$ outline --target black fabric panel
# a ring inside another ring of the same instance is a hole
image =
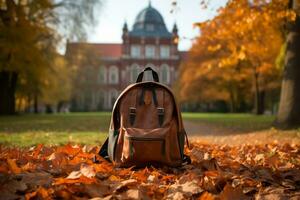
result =
[[[119,131],[118,130],[114,130],[110,129],[109,131],[108,146],[108,155],[111,161],[114,161],[115,153],[115,149],[119,134]]]
[[[107,138],[101,148],[99,152],[99,155],[104,158],[107,159],[108,157],[108,138]]]

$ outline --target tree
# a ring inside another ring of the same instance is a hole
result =
[[[52,75],[46,72],[53,66],[54,57],[57,55],[56,50],[60,43],[62,37],[69,37],[82,40],[86,37],[87,28],[91,25],[95,23],[95,17],[100,0],[91,0],[87,1],[83,0],[62,0],[58,1],[50,0],[0,0],[0,70],[0,85],[1,89],[0,98],[0,114],[15,114],[15,97],[17,89],[21,90],[25,89],[36,97],[42,94],[41,90],[45,77]],[[28,86],[25,88],[20,86]]]
[[[219,15],[213,19],[205,22],[195,24],[201,29],[201,34],[196,40],[191,51],[190,62],[199,63],[197,68],[197,65],[184,65],[188,68],[196,66],[195,73],[191,73],[190,80],[194,81],[198,74],[204,69],[203,65],[210,68],[211,74],[215,71],[223,71],[215,77],[219,80],[222,75],[228,83],[224,82],[224,86],[229,84],[228,91],[231,97],[231,103],[234,95],[232,91],[236,90],[234,85],[238,85],[243,81],[248,81],[252,79],[252,86],[255,98],[255,114],[262,114],[264,111],[264,94],[270,87],[270,80],[274,79],[275,83],[279,81],[279,76],[280,70],[276,69],[275,61],[283,42],[282,25],[284,20],[288,17],[289,13],[282,13],[284,11],[284,3],[275,0],[270,3],[263,1],[255,1],[251,4],[248,0],[233,0],[228,2],[226,6],[219,11]],[[243,73],[244,77],[239,82],[239,76]],[[189,85],[189,81],[185,79],[185,85]],[[224,70],[216,70],[213,68],[221,68]],[[208,54],[208,59],[201,59],[201,57],[207,57]],[[224,76],[229,75],[229,79]],[[228,70],[230,68],[237,70]]]
[[[300,45],[300,18],[299,14],[300,2],[297,0],[289,0],[289,8],[294,10],[296,17],[295,21],[290,23],[287,27],[288,27],[288,34],[286,40],[286,52],[284,66],[283,80],[282,85],[280,102],[279,109],[275,123],[276,126],[282,128],[294,128],[300,126],[300,53],[299,49]]]

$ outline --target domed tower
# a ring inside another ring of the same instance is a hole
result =
[[[178,38],[177,27],[170,32],[167,28],[163,18],[159,11],[152,7],[151,2],[147,7],[140,11],[136,17],[132,29],[128,31],[127,24],[124,24],[123,31],[123,62],[126,65],[129,72],[128,76],[130,80],[129,82],[133,82],[136,78],[136,74],[142,69],[149,66],[156,69],[159,73],[162,81],[170,86],[176,78],[175,73],[179,64],[179,55],[177,47],[177,41],[173,38]]]
[[[171,38],[172,34],[168,31],[164,22],[164,20],[160,13],[154,8],[153,8],[149,2],[149,6],[141,11],[137,16],[135,20],[135,22],[133,26],[133,30],[130,32],[130,36],[137,37],[152,37],[167,38]]]

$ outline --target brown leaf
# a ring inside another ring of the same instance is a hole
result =
[[[177,193],[177,196],[179,197],[175,197],[177,198],[181,198],[179,194],[178,193],[181,193],[185,195],[190,197],[196,194],[199,194],[204,191],[203,190],[200,186],[198,182],[195,180],[193,181],[187,182],[183,184],[179,184],[178,182],[170,186],[168,190],[168,198],[175,198],[174,195]]]
[[[24,182],[11,179],[10,177],[3,177],[3,180],[0,180],[4,182],[4,184],[1,184],[0,191],[0,199],[17,199],[21,197],[16,194],[21,192],[21,193],[25,192],[28,188],[26,184]]]
[[[220,170],[220,168],[218,164],[216,159],[214,158],[213,158],[209,160],[204,160],[199,163],[199,164],[202,169],[202,170],[207,171],[205,170],[211,171],[216,170]]]
[[[239,200],[244,199],[242,200],[250,199],[252,199],[245,195],[244,194],[242,188],[238,187],[239,188],[234,188],[229,184],[227,184],[224,188],[220,195],[220,199],[223,200]]]
[[[127,190],[125,189],[131,186],[136,186],[138,184],[137,180],[133,179],[129,179],[129,180],[122,181],[119,186],[116,186],[118,187],[114,190],[117,192],[121,192],[125,190],[123,189]]]
[[[25,184],[31,188],[37,187],[38,186],[47,187],[51,186],[53,179],[52,175],[48,173],[44,172],[31,172],[33,173],[29,173],[19,174],[17,178],[21,179]]]
[[[82,186],[82,193],[87,193],[88,196],[92,198],[101,197],[101,198],[107,195],[112,193],[112,190],[110,185],[100,184],[86,184]]]

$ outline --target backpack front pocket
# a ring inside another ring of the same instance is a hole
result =
[[[121,160],[124,165],[134,165],[138,166],[147,164],[162,163],[165,161],[166,155],[166,144],[165,139],[167,130],[163,128],[154,129],[150,130],[144,129],[130,128],[124,129],[124,140],[123,147],[122,156]]]

